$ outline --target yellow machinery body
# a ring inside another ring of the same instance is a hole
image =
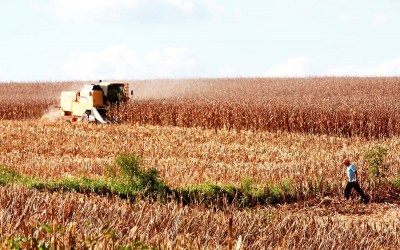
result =
[[[86,119],[90,122],[93,121],[98,121],[102,123],[109,123],[108,121],[112,120],[107,117],[106,110],[107,105],[114,104],[114,103],[118,104],[121,102],[126,102],[129,98],[128,94],[129,90],[128,84],[120,83],[107,83],[101,82],[98,84],[86,85],[79,91],[64,91],[61,93],[60,104],[60,110],[64,116],[72,117],[71,121],[82,121]]]
[[[80,116],[88,110],[92,109],[93,107],[98,108],[105,106],[103,102],[103,93],[99,90],[95,90],[90,93],[82,91],[79,92],[71,91],[62,92],[61,97],[61,106],[62,110],[67,114],[64,115]]]

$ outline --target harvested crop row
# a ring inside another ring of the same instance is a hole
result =
[[[243,181],[248,180],[255,186],[263,186],[268,183],[273,183],[288,180],[302,184],[304,188],[303,192],[312,196],[314,187],[326,188],[330,194],[341,195],[346,173],[340,163],[345,156],[351,158],[359,169],[360,181],[369,190],[370,180],[366,172],[368,166],[364,162],[363,156],[368,147],[378,144],[388,148],[387,162],[389,167],[385,174],[392,177],[400,171],[399,158],[400,141],[395,137],[381,141],[370,141],[358,137],[345,138],[287,133],[266,133],[246,131],[210,130],[206,129],[129,125],[125,124],[109,126],[74,124],[60,122],[16,121],[1,121],[0,126],[0,139],[2,143],[0,150],[0,163],[22,174],[44,178],[57,179],[63,177],[106,176],[105,167],[112,164],[114,158],[123,152],[135,152],[143,155],[147,166],[158,169],[162,178],[172,187],[181,187],[206,183],[242,185]],[[387,186],[380,186],[383,191]]]
[[[174,248],[227,249],[229,241],[245,249],[283,248],[298,249],[314,249],[325,248],[346,249],[351,248],[360,249],[397,248],[400,244],[398,236],[400,232],[399,207],[395,205],[373,204],[367,206],[354,204],[345,205],[334,201],[327,207],[320,205],[308,207],[284,206],[279,209],[268,207],[245,210],[240,210],[233,207],[227,207],[223,210],[209,210],[199,206],[181,206],[175,202],[163,204],[144,201],[132,203],[113,197],[86,196],[74,193],[55,193],[32,191],[20,187],[0,187],[0,204],[2,204],[0,216],[0,232],[2,243],[16,236],[32,238],[52,244],[56,243],[58,247],[64,249],[73,247],[81,248],[95,245],[99,248],[140,243],[165,249]],[[227,227],[232,217],[232,228]],[[51,231],[46,229],[47,226],[57,230]],[[231,239],[228,238],[231,229]]]

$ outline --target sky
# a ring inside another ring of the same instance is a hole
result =
[[[182,78],[237,77],[299,77],[322,76],[400,76],[400,0],[264,0],[82,0],[0,0],[0,82],[96,80]]]

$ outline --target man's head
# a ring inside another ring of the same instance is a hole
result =
[[[348,166],[350,165],[350,160],[346,159],[343,161],[343,165],[347,167]]]

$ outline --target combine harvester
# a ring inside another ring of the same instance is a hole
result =
[[[61,93],[60,106],[60,111],[63,116],[68,118],[72,122],[99,122],[105,124],[117,122],[117,119],[107,116],[107,108],[112,105],[118,105],[129,100],[129,88],[129,83],[103,82],[100,80],[98,84],[85,85],[80,91],[64,91]],[[130,91],[130,95],[132,95],[134,91]]]

